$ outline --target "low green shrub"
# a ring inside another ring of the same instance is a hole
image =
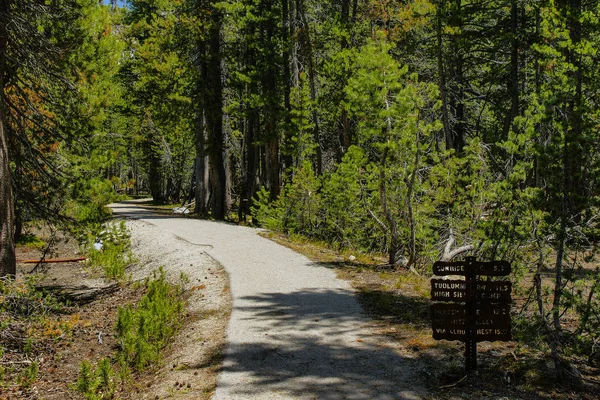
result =
[[[107,358],[102,358],[95,369],[89,361],[84,360],[81,365],[77,381],[74,386],[74,389],[82,394],[86,400],[90,400],[114,398],[115,386],[113,382],[113,377],[115,374],[111,366],[110,360]]]
[[[115,358],[114,368],[110,360],[106,358],[102,359],[96,366],[86,360],[82,362],[77,382],[73,384],[72,388],[82,394],[86,400],[113,398],[116,390],[115,377],[118,376],[121,382],[125,383],[131,375],[131,369],[139,371],[152,365],[156,365],[161,359],[161,352],[178,330],[184,306],[181,296],[183,292],[182,285],[171,285],[167,280],[163,267],[153,273],[152,279],[146,279],[144,283],[145,293],[136,307],[131,305],[118,308],[118,317],[116,327],[119,348]],[[185,280],[183,275],[180,280]]]
[[[23,372],[20,378],[20,386],[23,388],[28,389],[34,384],[38,377],[39,367],[37,362],[32,362]]]
[[[95,235],[89,234],[87,239],[86,250],[92,266],[102,268],[106,277],[110,279],[124,279],[126,267],[132,262],[132,257],[130,249],[130,236],[123,220],[119,224],[113,222],[102,225],[103,230],[99,234]],[[95,247],[98,243],[100,248]]]
[[[118,197],[113,185],[110,181],[105,179],[94,178],[89,180],[81,179],[71,186],[71,200],[67,203],[66,214],[78,222],[86,226],[100,223],[110,217],[110,212],[105,206],[110,203],[116,201]]]
[[[153,279],[146,281],[146,293],[136,307],[129,306],[118,308],[117,337],[120,344],[120,352],[133,368],[140,370],[159,361],[161,357],[161,350],[167,345],[168,341],[176,332],[180,324],[180,316],[183,310],[183,303],[180,297],[183,289],[179,286],[173,286],[166,281],[164,269],[161,268],[153,273]]]

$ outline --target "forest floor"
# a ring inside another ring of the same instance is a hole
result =
[[[554,378],[553,361],[539,347],[539,338],[521,342],[516,340],[509,342],[478,342],[478,371],[467,377],[464,372],[464,344],[454,341],[436,341],[432,337],[429,309],[432,303],[430,299],[430,278],[406,271],[393,269],[386,265],[384,256],[362,255],[346,251],[341,252],[329,248],[322,243],[316,243],[300,237],[268,232],[266,237],[303,254],[320,263],[334,266],[339,277],[351,282],[361,304],[369,316],[374,319],[379,333],[392,338],[401,354],[421,360],[424,379],[433,399],[457,400],[462,399],[500,399],[504,400],[529,399],[590,400],[600,398],[600,368],[590,366],[586,360],[573,357],[571,361],[578,375],[584,378],[578,381],[569,375],[560,382]],[[520,328],[521,334],[535,336],[540,334],[532,319],[520,312],[530,299],[528,287],[520,287],[513,291],[513,333],[517,324],[525,324],[527,329]],[[568,328],[568,319],[565,315],[565,328]]]
[[[273,233],[266,233],[267,238],[304,254],[316,262],[334,269],[339,277],[351,283],[361,304],[373,321],[372,327],[399,356],[411,359],[421,381],[427,388],[424,399],[561,399],[600,399],[597,385],[589,384],[576,386],[552,380],[551,361],[527,346],[516,342],[479,343],[479,373],[465,378],[463,371],[463,348],[460,343],[432,340],[428,310],[429,280],[420,276],[377,267],[383,261],[375,257],[357,255],[357,259],[349,260],[349,253],[340,253],[316,244]],[[144,279],[160,266],[164,265],[171,280],[176,284],[181,270],[187,275],[187,310],[183,328],[167,349],[162,364],[145,372],[132,375],[116,394],[120,398],[164,398],[209,399],[214,392],[221,366],[226,326],[231,309],[228,276],[220,265],[189,242],[162,234],[151,224],[141,221],[129,220],[133,251],[138,261],[128,271],[132,282]],[[43,278],[37,285],[60,293],[72,303],[66,312],[36,327],[36,340],[27,352],[6,345],[0,363],[7,371],[21,369],[35,360],[40,365],[37,379],[30,385],[0,386],[0,399],[48,399],[81,398],[81,394],[73,390],[82,360],[97,361],[104,357],[113,357],[117,345],[114,336],[118,307],[136,303],[144,293],[137,285],[105,281],[99,271],[92,270],[84,263],[47,264],[42,273]],[[77,242],[60,233],[47,258],[81,256]],[[39,246],[19,246],[17,259],[33,259],[42,255]],[[19,275],[30,273],[33,265],[19,264]],[[49,241],[48,232],[37,230],[33,232],[45,241]],[[23,332],[34,329],[32,325],[19,327]],[[593,378],[597,370],[588,370],[585,375]]]
[[[135,263],[127,270],[128,278],[122,282],[109,281],[102,277],[102,272],[89,267],[85,262],[45,264],[36,271],[38,288],[49,291],[69,304],[56,314],[50,313],[23,323],[13,323],[1,330],[4,350],[0,358],[0,366],[4,368],[4,382],[0,378],[0,399],[82,399],[83,395],[74,389],[84,359],[94,364],[105,357],[114,360],[117,348],[115,337],[118,308],[136,304],[144,294],[143,285],[136,285],[162,266],[170,283],[186,285],[184,294],[186,305],[182,327],[166,349],[161,364],[119,379],[115,398],[132,399],[178,398],[183,399],[209,399],[215,390],[226,326],[231,308],[228,277],[220,265],[204,254],[197,252],[197,247],[173,238],[165,237],[152,225],[133,220],[126,223],[130,232]],[[46,258],[69,258],[82,256],[77,241],[68,235],[59,232],[53,240],[48,229],[32,229],[28,232],[45,242],[54,242]],[[42,256],[42,246],[20,245],[17,250],[17,260],[38,259]],[[18,280],[31,275],[34,264],[18,263]],[[27,375],[26,368],[35,361],[39,369],[33,380],[25,381],[22,377]],[[185,273],[185,281],[181,281],[180,272]],[[22,341],[27,335],[30,345]]]

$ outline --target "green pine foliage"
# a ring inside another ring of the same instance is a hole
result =
[[[88,360],[84,360],[81,364],[77,380],[73,387],[77,391],[87,400],[109,399],[114,398],[114,395],[116,386],[114,380],[115,373],[108,358],[104,358],[100,360],[95,368]]]
[[[161,351],[167,345],[169,340],[176,332],[181,322],[180,317],[183,310],[183,303],[179,297],[181,293],[181,288],[172,286],[167,282],[164,270],[161,268],[153,274],[153,278],[146,281],[146,292],[136,307],[128,306],[119,308],[116,329],[120,348],[119,352],[121,357],[128,362],[130,366],[137,370],[141,370],[157,363],[161,358]]]
[[[124,221],[117,223],[110,222],[103,224],[100,228],[100,232],[96,231],[96,235],[89,232],[85,246],[91,266],[102,268],[106,278],[120,280],[125,278],[126,268],[133,262],[133,258],[130,248],[130,238],[129,233]],[[102,248],[98,249],[93,246],[97,243],[100,243]]]
[[[517,334],[523,340],[536,330],[556,361],[569,352],[591,355],[598,340],[597,247],[600,237],[600,155],[599,151],[600,97],[597,75],[600,11],[595,1],[442,1],[368,2],[266,1],[130,0],[127,8],[111,8],[90,0],[42,5],[29,0],[11,11],[32,33],[9,45],[9,58],[18,61],[0,71],[8,79],[3,94],[11,178],[1,184],[13,184],[17,217],[77,221],[89,227],[79,232],[96,232],[107,215],[103,205],[123,195],[151,195],[157,201],[178,201],[196,194],[198,213],[223,218],[237,208],[240,219],[252,209],[254,222],[269,228],[330,243],[333,247],[388,254],[390,263],[427,274],[433,262],[447,255],[447,243],[481,259],[505,259],[514,263],[514,286],[533,289]],[[122,311],[122,321],[136,327],[123,332],[123,340],[134,333],[145,340],[127,347],[128,357],[144,364],[156,339],[149,340],[150,315],[136,316],[134,310]],[[107,274],[121,277],[128,249],[108,240],[102,253],[92,253],[93,263],[113,265]]]

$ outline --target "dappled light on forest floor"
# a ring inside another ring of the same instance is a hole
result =
[[[233,373],[248,373],[253,384],[231,389],[232,393],[249,396],[257,393],[281,392],[283,398],[356,399],[416,399],[423,393],[422,383],[417,379],[419,366],[414,360],[398,355],[365,328],[367,321],[362,313],[356,313],[354,293],[348,290],[323,290],[316,289],[287,293],[269,293],[243,298],[244,304],[239,310],[243,314],[243,318],[264,320],[263,340],[234,344],[228,348],[224,370]]]

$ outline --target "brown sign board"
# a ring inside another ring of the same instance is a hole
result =
[[[487,276],[506,276],[510,274],[511,270],[511,264],[505,261],[492,261],[488,262],[475,262],[472,266],[476,275]],[[445,262],[439,261],[434,263],[433,268],[433,274],[439,276],[456,275],[460,275],[464,276],[467,275],[468,269],[468,265],[465,261],[453,262]]]
[[[467,291],[465,290],[449,289],[451,290],[436,290],[432,288],[431,291],[431,300],[435,301],[439,301],[456,302],[462,303],[466,302],[467,296]]]
[[[511,292],[494,292],[482,291],[480,292],[476,292],[475,295],[476,301],[480,302],[493,303],[510,303],[512,300],[511,296]]]
[[[465,261],[455,262],[445,262],[439,261],[433,264],[433,274],[439,276],[447,276],[452,275],[465,276],[462,280],[431,279],[431,299],[435,301],[441,301],[446,303],[438,303],[431,306],[433,338],[437,340],[457,340],[465,342],[465,370],[468,372],[477,370],[477,342],[488,341],[512,341],[511,329],[510,308],[512,284],[508,281],[498,281],[480,280],[482,276],[500,277],[509,275],[511,271],[510,263],[503,261],[478,262],[475,257],[467,257]]]
[[[467,310],[465,305],[457,304],[451,304],[435,303],[431,305],[431,315],[432,319],[441,318],[463,317],[467,315]],[[487,318],[501,316],[510,316],[510,310],[511,308],[509,304],[487,304],[484,306],[480,305],[476,305],[476,318]]]
[[[466,281],[458,280],[431,279],[431,300],[436,301],[459,302],[466,302],[468,294],[467,289],[469,284]],[[474,281],[475,291],[475,297],[476,301],[486,301],[491,303],[512,302],[511,295],[512,283],[507,281]]]
[[[512,283],[508,281],[475,281],[475,290],[485,292],[511,292],[512,288]],[[468,286],[467,281],[463,280],[434,279],[433,279],[431,279],[432,290],[467,290]]]
[[[433,327],[433,338],[436,340],[458,340],[463,341],[472,340],[476,342],[489,341],[508,341],[512,340],[511,330],[510,327],[506,328],[478,328],[474,330],[475,334],[470,338],[466,328],[455,327],[451,328],[439,327],[440,328]]]
[[[475,318],[474,325],[477,328],[492,328],[497,329],[510,327],[511,322],[510,315],[500,315],[498,316],[489,316],[485,318]],[[465,316],[461,317],[441,318],[432,318],[432,328],[457,328],[466,327],[469,323],[469,319]]]
[[[474,318],[473,335],[472,339],[478,342],[485,341],[507,341],[511,340],[511,330],[510,305],[506,304],[495,305],[491,304],[485,305],[478,304],[476,310],[476,314]],[[464,341],[469,340],[467,333],[469,319],[466,306],[458,304],[433,304],[431,308],[432,320],[433,338],[437,340],[460,340]]]

